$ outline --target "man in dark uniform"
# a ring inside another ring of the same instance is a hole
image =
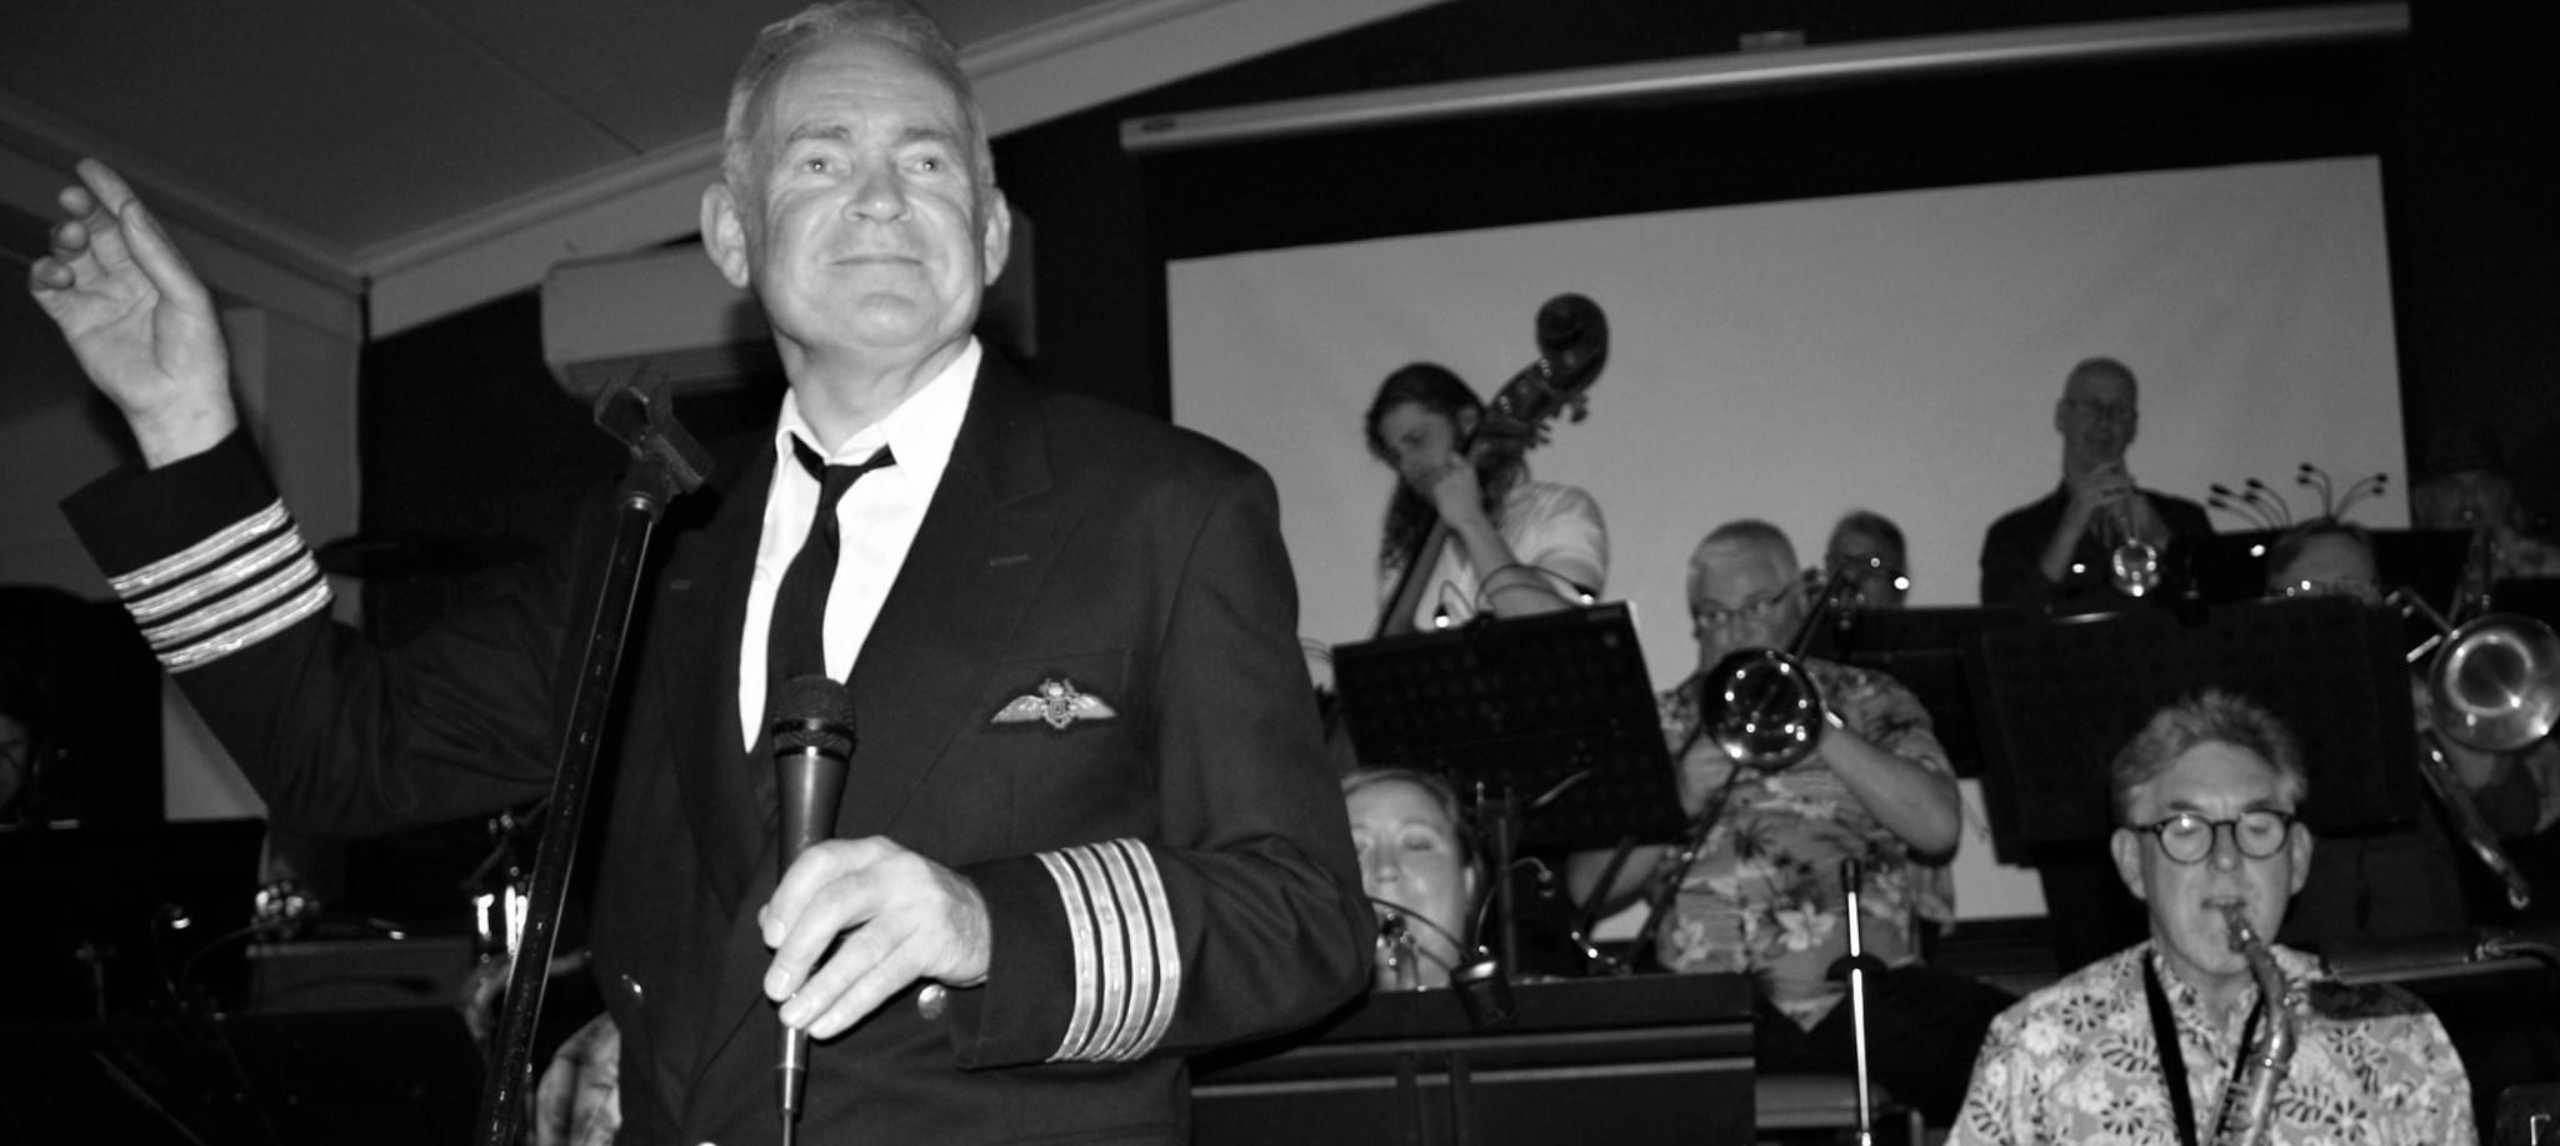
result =
[[[904,2],[858,2],[812,9],[765,30],[734,84],[723,179],[703,197],[703,240],[723,274],[762,299],[791,385],[771,434],[722,454],[709,485],[670,507],[629,650],[591,948],[620,1042],[622,1142],[773,1141],[777,1024],[804,1029],[817,1041],[804,1123],[827,1142],[1185,1141],[1184,1053],[1312,1021],[1362,986],[1373,926],[1310,705],[1273,485],[1258,467],[1211,441],[1105,405],[1032,388],[970,335],[983,290],[1003,266],[1010,234],[982,124],[950,42]],[[495,809],[548,791],[561,646],[576,636],[570,584],[602,546],[575,540],[557,570],[393,653],[328,620],[329,591],[236,415],[211,302],[151,214],[109,170],[85,162],[30,286],[137,436],[145,463],[82,490],[65,508],[162,660],[288,826],[343,835]],[[860,741],[832,839],[808,849],[777,884],[776,799],[765,732],[770,656],[803,646],[852,691]],[[799,623],[775,621],[807,555],[825,537],[818,613]]]
[[[2200,504],[2137,486],[2124,462],[2138,424],[2138,394],[2133,372],[2112,358],[2091,358],[2074,366],[2054,410],[2054,424],[2063,441],[2062,484],[2052,495],[2000,517],[1987,532],[1980,555],[1980,601],[1986,605],[2014,605],[2057,615],[2112,611],[2134,600],[2120,589],[2112,557],[2126,542],[2138,542],[2163,560],[2173,539],[2210,535],[2212,527]]]

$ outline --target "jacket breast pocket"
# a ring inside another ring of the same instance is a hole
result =
[[[1146,714],[1141,699],[1126,693],[1128,654],[1123,649],[1009,659],[992,672],[980,706],[989,715],[971,731],[960,755],[987,785],[1005,790],[1008,850],[1016,854],[1143,832],[1153,824],[1153,769],[1144,749]]]

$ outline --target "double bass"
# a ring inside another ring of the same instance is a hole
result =
[[[1502,451],[1522,453],[1544,442],[1553,419],[1562,413],[1578,424],[1588,415],[1588,394],[1607,358],[1607,323],[1598,306],[1582,294],[1566,293],[1550,298],[1535,315],[1539,355],[1514,375],[1495,395],[1462,452],[1471,465]],[[1417,546],[1406,555],[1397,589],[1379,616],[1373,636],[1386,636],[1410,630],[1410,619],[1452,533],[1446,520],[1436,521]]]

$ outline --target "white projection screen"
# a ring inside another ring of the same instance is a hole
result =
[[[2142,422],[2128,461],[2141,483],[2203,502],[2209,484],[2258,477],[2286,493],[2298,514],[2317,512],[2318,497],[2292,480],[2305,461],[2342,479],[2388,472],[2392,496],[2358,506],[2354,518],[2373,527],[2405,526],[2404,451],[2378,161],[2354,157],[2021,182],[1646,214],[1241,253],[1173,262],[1166,269],[1174,418],[1252,456],[1273,473],[1302,602],[1302,634],[1330,644],[1366,638],[1376,615],[1374,559],[1391,474],[1365,454],[1360,419],[1379,379],[1410,360],[1440,361],[1488,396],[1536,355],[1533,316],[1543,301],[1567,290],[1591,296],[1608,316],[1612,350],[1583,424],[1565,424],[1529,460],[1536,476],[1586,487],[1604,507],[1612,548],[1605,599],[1630,601],[1657,689],[1694,668],[1682,580],[1689,549],[1714,524],[1749,515],[1779,524],[1811,561],[1844,510],[1867,507],[1898,521],[1910,539],[1914,605],[1974,603],[1980,539],[1993,518],[2056,488],[2060,450],[2052,413],[2067,368],[2095,354],[2124,360],[2141,379]],[[1958,857],[1965,915],[2040,913],[2031,875],[1991,867],[1985,838]],[[2241,518],[2215,512],[2217,529],[2250,528]]]
[[[2122,359],[2141,379],[2142,424],[2128,461],[2143,484],[2203,502],[2208,484],[2261,477],[2313,512],[2318,498],[2292,481],[2303,461],[2345,478],[2389,472],[2395,496],[2358,506],[2354,518],[2372,527],[2405,526],[2401,420],[2378,162],[2365,157],[2063,179],[1672,212],[1244,253],[1170,263],[1167,283],[1174,418],[1255,457],[1276,479],[1308,637],[1332,643],[1366,638],[1376,615],[1375,553],[1391,475],[1364,452],[1360,420],[1380,378],[1410,360],[1440,361],[1488,396],[1535,356],[1534,313],[1554,293],[1583,292],[1608,315],[1612,348],[1584,424],[1565,424],[1529,460],[1536,476],[1586,487],[1604,507],[1613,552],[1605,598],[1631,601],[1657,686],[1693,668],[1682,578],[1689,549],[1715,523],[1751,515],[1781,525],[1811,560],[1843,510],[1868,507],[1900,522],[1912,544],[1913,604],[1974,603],[1979,540],[1995,516],[2052,491],[2060,468],[2052,408],[2070,364],[2096,354]],[[2246,529],[2244,520],[2215,513],[2217,528]]]

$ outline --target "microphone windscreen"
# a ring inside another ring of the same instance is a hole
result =
[[[786,680],[776,687],[768,703],[768,724],[776,753],[813,749],[828,755],[849,756],[853,750],[855,715],[854,695],[844,684],[822,674],[808,674]]]

